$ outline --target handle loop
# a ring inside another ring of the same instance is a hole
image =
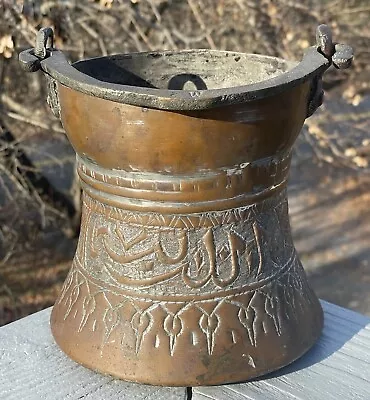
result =
[[[329,67],[331,63],[338,69],[345,69],[350,67],[353,59],[353,50],[351,46],[342,44],[333,43],[331,30],[326,24],[320,24],[316,30],[316,38],[317,48],[320,53],[330,61]],[[322,86],[322,73],[314,78],[311,85],[311,89],[307,111],[307,117],[311,116],[321,105],[323,103],[324,93]]]
[[[36,41],[34,51],[34,55],[40,59],[45,59],[47,55],[47,48],[46,48],[48,40],[50,39],[50,46],[52,49],[54,42],[54,34],[52,28],[48,27],[44,27],[46,28],[41,28],[38,32],[36,37]]]
[[[34,72],[40,70],[40,62],[45,59],[48,55],[48,50],[47,45],[50,38],[50,45],[49,49],[53,48],[54,42],[54,34],[52,28],[48,27],[40,29],[37,34],[35,44],[35,48],[33,48],[23,51],[19,54],[19,60],[22,67],[25,71],[30,72]]]
[[[316,34],[316,40],[318,49],[325,57],[331,61],[336,68],[341,69],[345,69],[350,67],[353,59],[353,50],[351,46],[343,44],[333,43],[332,38],[332,34],[330,29],[326,24],[322,24],[317,27]]]

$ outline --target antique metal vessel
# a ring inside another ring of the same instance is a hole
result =
[[[43,70],[49,84],[49,104],[61,121],[77,155],[77,167],[83,190],[83,206],[80,238],[72,267],[52,312],[51,326],[56,342],[68,356],[89,368],[127,380],[158,385],[195,386],[247,380],[287,365],[307,351],[320,335],[323,319],[321,306],[309,286],[291,238],[286,190],[292,147],[305,119],[315,111],[322,101],[321,76],[332,63],[339,67],[348,67],[352,58],[351,48],[333,44],[327,26],[319,26],[316,45],[308,49],[300,63],[271,57],[223,51],[195,50],[122,54],[80,61],[70,65],[61,51],[46,46],[53,33],[48,27],[39,31],[35,48],[20,53],[20,62],[27,71]]]

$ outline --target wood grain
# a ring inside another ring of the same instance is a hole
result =
[[[258,380],[252,382],[214,387],[202,387],[194,388],[192,400],[204,400],[208,399],[219,400],[320,400],[370,400],[370,319],[359,314],[326,302],[322,302],[325,314],[325,324],[322,336],[316,345],[303,357],[289,366]]]
[[[79,365],[66,357],[54,342],[49,328],[50,308],[6,326],[0,329],[0,399],[5,400],[70,400],[74,399],[99,400],[127,400],[181,400],[186,398],[186,388],[176,388],[158,387],[124,382],[91,371]]]

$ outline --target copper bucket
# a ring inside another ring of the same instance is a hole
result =
[[[320,335],[323,319],[321,306],[309,286],[291,238],[286,190],[292,147],[305,119],[317,109],[322,99],[321,76],[331,63],[347,68],[352,57],[350,49],[343,45],[333,45],[327,28],[318,27],[318,45],[308,49],[300,63],[266,56],[222,51],[194,50],[122,54],[80,61],[70,65],[60,50],[46,46],[53,33],[49,28],[40,30],[35,48],[20,53],[20,61],[27,71],[43,70],[49,82],[49,104],[61,121],[77,155],[77,167],[83,190],[83,206],[80,238],[72,267],[52,312],[51,327],[56,342],[68,356],[89,368],[127,380],[158,385],[189,386],[217,384],[247,380],[289,364],[308,350]]]

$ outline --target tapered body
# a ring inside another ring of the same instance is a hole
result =
[[[308,350],[320,335],[323,322],[321,306],[309,286],[291,237],[286,191],[292,148],[306,118],[320,103],[320,76],[331,62],[313,47],[299,64],[262,56],[204,50],[120,55],[84,61],[70,66],[58,50],[48,49],[41,62],[36,49],[20,56],[29,71],[42,68],[49,80],[49,103],[62,122],[68,137],[77,154],[77,168],[83,191],[81,232],[73,264],[52,312],[51,327],[55,340],[65,353],[78,362],[92,369],[131,381],[161,385],[189,386],[244,381],[289,364]]]
[[[62,122],[71,141],[79,155],[78,170],[84,190],[81,235],[72,268],[52,313],[52,331],[58,343],[71,357],[88,366],[129,380],[167,385],[192,385],[244,380],[289,363],[306,351],[321,333],[322,315],[320,305],[308,285],[291,238],[286,194],[291,148],[305,118],[308,90],[307,84],[278,96],[257,102],[211,110],[179,113],[120,104],[79,93],[63,87],[59,88]]]

